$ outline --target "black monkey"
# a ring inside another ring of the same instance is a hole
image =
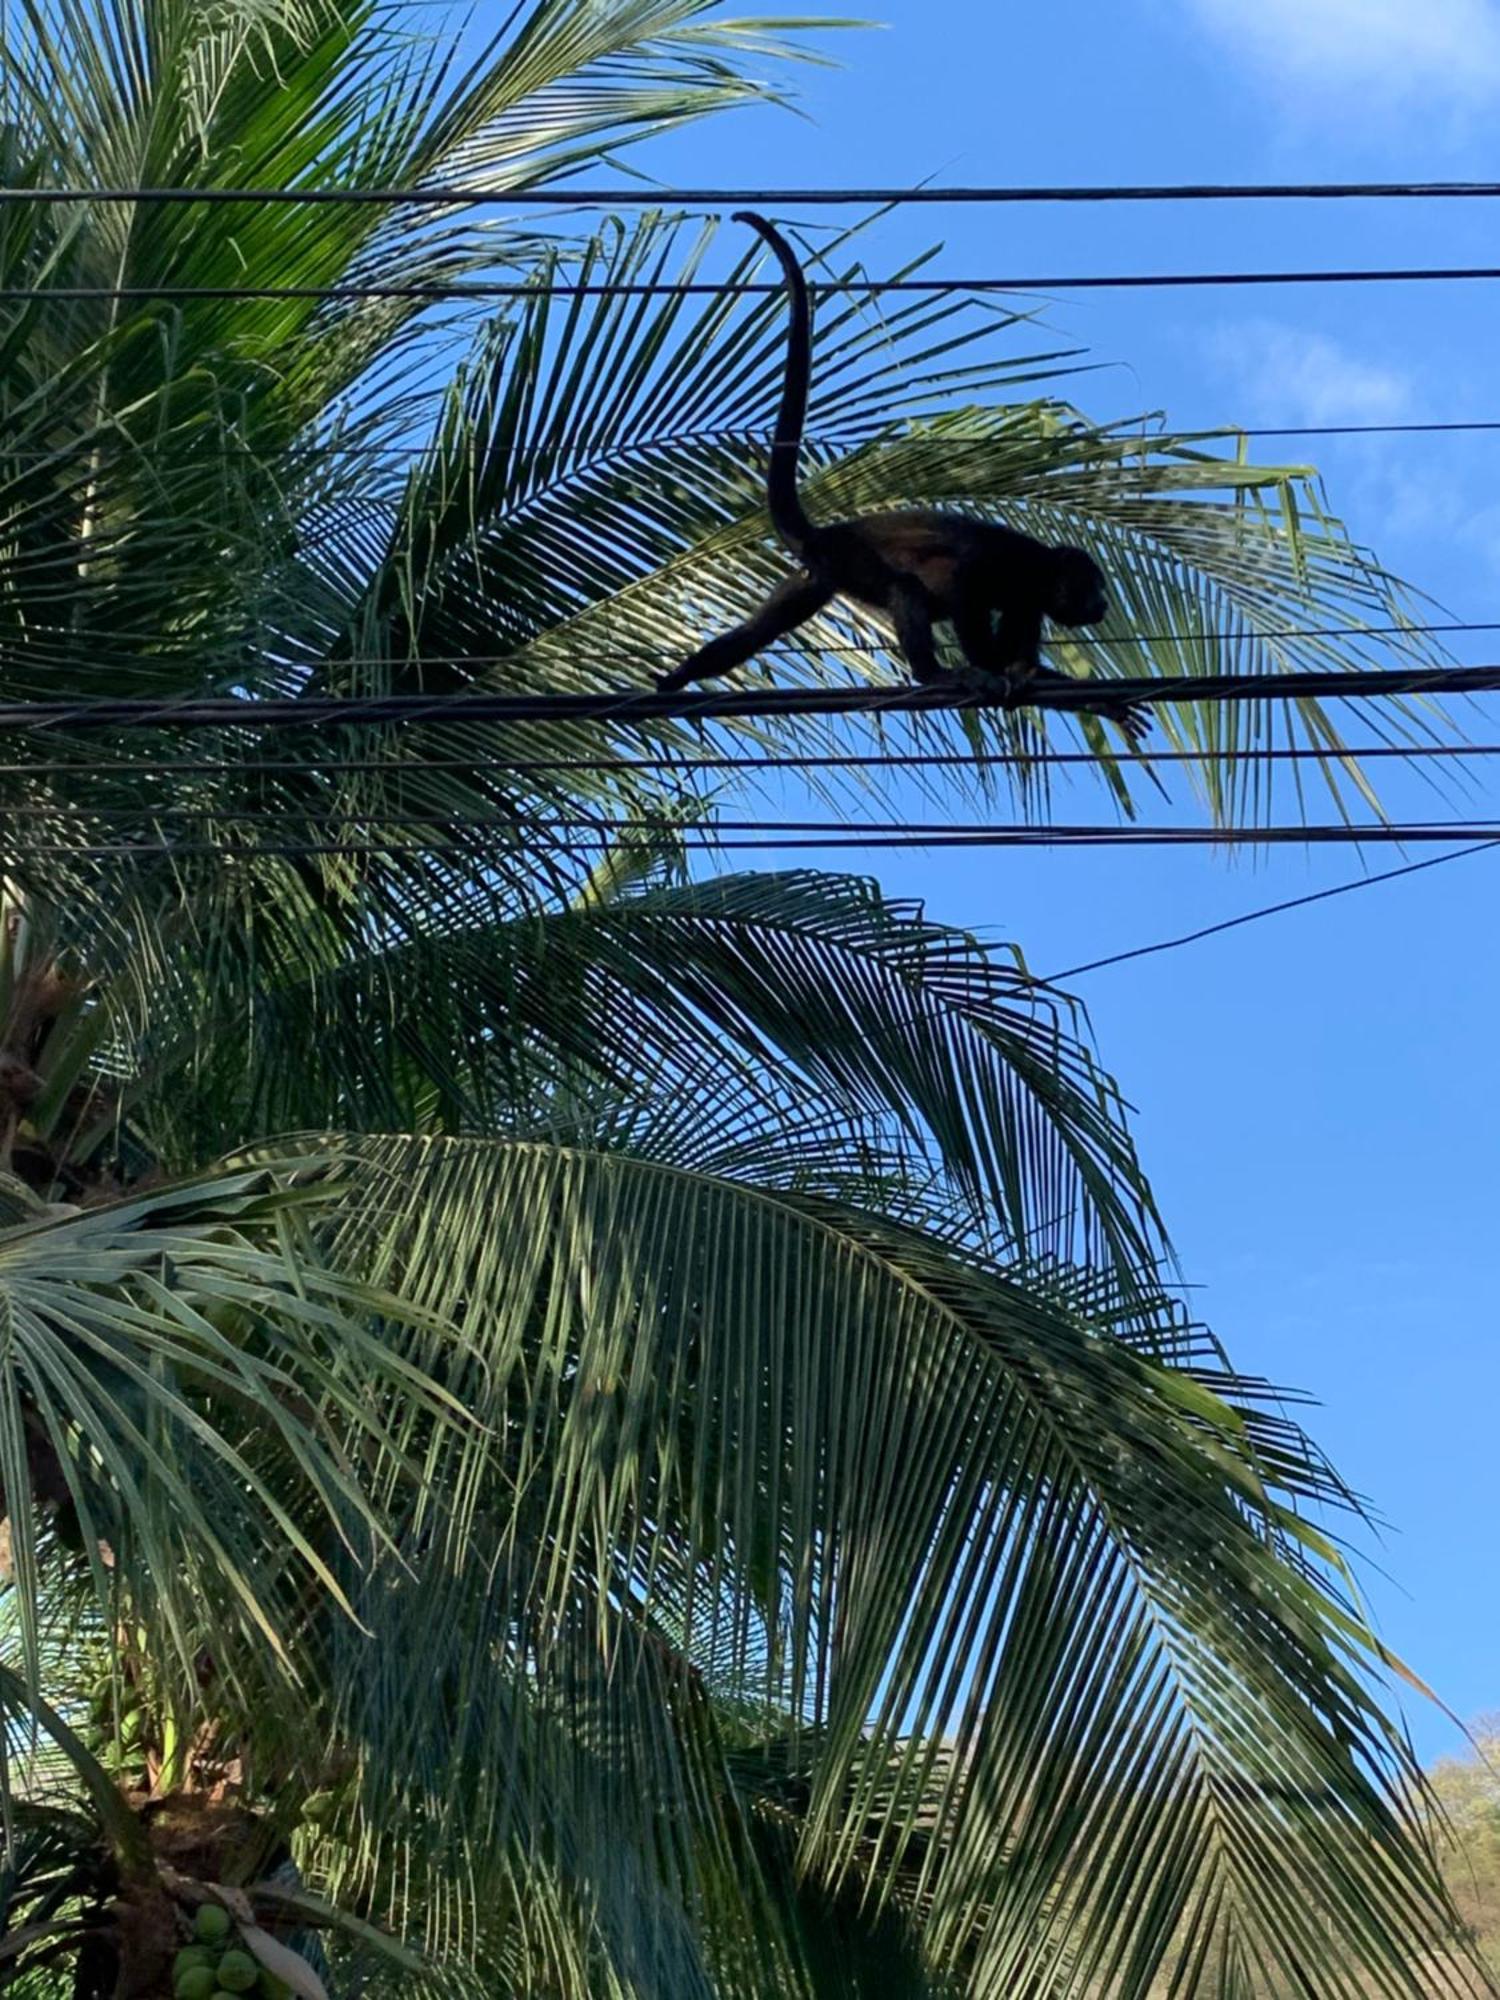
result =
[[[795,254],[774,226],[751,212],[732,217],[748,224],[772,247],[784,274],[790,309],[786,372],[767,479],[771,522],[803,567],[778,585],[756,613],[656,681],[660,691],[672,691],[731,670],[844,594],[889,616],[916,681],[927,684],[945,678],[934,645],[933,624],[949,620],[970,667],[1020,700],[1038,681],[1077,683],[1040,663],[1039,652],[1044,616],[1070,628],[1094,624],[1107,612],[1106,578],[1083,549],[1050,545],[1001,525],[942,511],[892,511],[819,526],[804,511],[798,485],[798,460],[809,399],[812,326],[808,286]],[[1101,694],[1096,711],[1112,717],[1135,742],[1150,726],[1126,698]]]

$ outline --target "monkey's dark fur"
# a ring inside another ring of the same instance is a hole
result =
[[[1016,701],[1040,681],[1077,683],[1040,663],[1039,652],[1044,617],[1069,627],[1092,625],[1108,610],[1105,577],[1083,549],[1049,545],[1002,525],[940,511],[892,511],[819,526],[806,515],[798,486],[798,459],[806,420],[811,374],[811,308],[806,280],[794,252],[777,230],[760,216],[743,211],[732,218],[754,227],[775,253],[784,274],[790,308],[786,371],[768,478],[768,500],[773,526],[803,567],[779,584],[751,618],[711,641],[656,684],[666,692],[730,671],[843,595],[889,616],[915,680],[928,684],[945,678],[934,644],[934,624],[948,621],[971,668]],[[1096,710],[1113,718],[1134,742],[1150,724],[1127,700],[1102,694]]]

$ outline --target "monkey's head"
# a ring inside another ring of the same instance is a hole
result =
[[[1045,608],[1055,623],[1069,627],[1088,626],[1104,618],[1108,608],[1106,580],[1101,568],[1086,551],[1072,546],[1057,546],[1049,550],[1048,598]]]

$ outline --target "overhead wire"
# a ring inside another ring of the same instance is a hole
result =
[[[603,831],[611,834],[672,832],[684,823],[678,816],[662,812],[611,817],[608,810],[590,811],[579,804],[564,812],[507,808],[502,811],[404,811],[377,805],[362,809],[177,802],[158,804],[52,804],[30,800],[10,805],[0,803],[0,819],[42,819],[55,824],[75,819],[88,825],[157,822],[182,817],[228,826],[299,825],[372,827],[384,830],[440,830],[450,834],[479,830]],[[1209,829],[1145,826],[972,821],[946,822],[775,819],[757,816],[688,823],[702,840],[714,843],[720,835],[793,836],[908,837],[918,844],[928,837],[986,842],[1089,844],[1097,840],[1127,844],[1170,844],[1182,834],[1202,831],[1209,840],[1240,837]],[[1376,820],[1363,826],[1345,822],[1310,829],[1321,844],[1337,841],[1359,842],[1372,835],[1424,841],[1461,838],[1486,829],[1487,822],[1439,821],[1393,823]],[[1247,838],[1272,844],[1303,839],[1309,830],[1299,825],[1244,829]]]
[[[305,840],[239,846],[199,840],[26,845],[0,840],[0,853],[8,860],[29,855],[217,854],[232,858],[269,854],[399,854],[451,852],[463,833],[501,828],[567,836],[556,845],[619,844],[634,837],[676,840],[697,851],[745,849],[986,848],[1170,847],[1450,845],[1480,836],[1482,845],[1500,844],[1500,821],[1378,822],[1361,826],[1347,823],[1220,827],[1142,825],[854,822],[748,820],[685,824],[671,817],[588,818],[498,815],[489,820],[453,815],[443,823],[452,830],[448,839],[404,842],[372,839],[361,843]],[[400,828],[407,824],[399,816],[347,815],[348,822]],[[205,811],[201,818],[235,825],[236,814]],[[288,814],[289,818],[339,821],[339,815]],[[411,824],[412,831],[433,825],[434,816]],[[78,814],[94,825],[108,814]],[[162,816],[144,812],[133,816],[149,820]]]
[[[1037,750],[1029,752],[747,753],[703,756],[659,755],[610,755],[503,758],[480,754],[464,758],[369,758],[308,755],[290,759],[162,759],[151,757],[0,762],[0,778],[143,776],[166,778],[219,776],[414,777],[469,774],[526,777],[565,773],[656,771],[668,774],[858,770],[997,769],[1016,764],[1034,767],[1098,766],[1096,752]],[[1279,745],[1229,747],[1212,752],[1214,763],[1360,763],[1370,760],[1480,760],[1500,756],[1500,743],[1468,743],[1333,746]],[[1201,764],[1205,752],[1184,750],[1119,752],[1121,765]]]
[[[1055,985],[1141,959],[1181,949],[1217,936],[1286,913],[1312,906],[1500,848],[1500,840],[1489,840],[1284,900],[1165,939],[1113,953],[1051,973],[1031,983]]]
[[[1500,418],[1395,422],[1332,423],[1312,425],[1224,424],[1179,428],[1168,433],[1111,431],[1114,440],[1150,447],[1253,439],[1317,437],[1487,434],[1500,432]],[[399,464],[442,456],[446,446],[439,439],[404,444],[318,439],[260,447],[221,438],[204,457],[244,457],[269,462],[287,458],[352,458]],[[1006,442],[1004,432],[937,430],[888,432],[877,427],[806,431],[804,444],[849,447],[932,443],[975,445]],[[76,458],[92,465],[115,448],[128,458],[142,456],[141,449],[117,434],[87,442],[65,443],[53,448],[0,446],[0,462],[51,463]],[[642,448],[723,443],[765,444],[765,430],[751,426],[719,427],[633,439]],[[604,447],[605,441],[587,435],[509,444],[504,456],[524,460]]]
[[[1002,186],[739,189],[710,188],[558,186],[504,188],[461,182],[417,188],[388,186],[337,188],[206,188],[137,186],[0,188],[0,203],[52,205],[136,203],[180,205],[357,206],[451,207],[456,206],[690,206],[694,207],[983,205],[1325,200],[1491,199],[1500,196],[1500,181],[1447,181],[1111,184]]]
[[[0,286],[0,303],[43,303],[266,300],[323,302],[402,301],[447,303],[515,298],[722,298],[725,284],[712,281],[679,282],[614,280],[538,283],[533,280],[450,280],[439,282],[354,282],[324,285],[94,285]],[[947,296],[1045,292],[1401,283],[1450,283],[1500,280],[1500,266],[1413,266],[1267,271],[1170,272],[994,277],[863,279],[809,282],[813,297]],[[783,287],[773,282],[752,281],[734,286],[737,296],[780,296]]]
[[[1109,650],[1126,645],[1227,645],[1337,639],[1409,638],[1500,633],[1500,620],[1409,621],[1321,626],[1261,626],[1219,631],[1132,631],[1121,634],[1069,632],[1069,647]],[[361,669],[473,669],[513,666],[525,655],[529,642],[522,642],[506,653],[361,653],[353,663]],[[70,627],[55,637],[44,629],[29,631],[20,643],[0,635],[0,672],[11,658],[32,663],[64,649],[74,652],[78,642],[90,642],[90,668],[112,664],[96,650],[113,636],[105,628]],[[654,665],[660,653],[642,647],[604,646],[591,648],[591,660]],[[829,642],[825,651],[874,658],[885,657],[890,646],[875,639],[851,635]],[[756,658],[806,659],[805,648],[774,643],[759,650]]]
[[[842,688],[773,688],[664,693],[631,688],[601,693],[490,693],[190,699],[128,698],[0,703],[0,733],[47,729],[294,729],[422,723],[446,727],[481,722],[705,720],[735,717],[871,715],[962,711],[1009,706],[1067,713],[1096,709],[1101,700],[1141,704],[1323,699],[1377,699],[1400,695],[1448,696],[1500,691],[1500,664],[1492,662],[1462,667],[1318,669],[1273,673],[1048,681],[1028,687],[1008,702],[994,692],[944,684]]]
[[[1313,425],[1227,427],[1233,434],[1249,438],[1274,438],[1421,435],[1431,435],[1492,432],[1500,429],[1500,420],[1460,420],[1456,421],[1360,422]],[[1202,434],[1190,430],[1173,434],[1179,439],[1213,435],[1211,428]]]

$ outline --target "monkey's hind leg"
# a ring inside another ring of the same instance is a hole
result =
[[[825,607],[835,592],[806,573],[799,573],[781,581],[757,612],[739,625],[711,640],[675,669],[656,678],[658,692],[676,692],[697,681],[722,675],[749,660],[767,645],[789,633]]]
[[[926,594],[920,586],[899,578],[891,586],[888,604],[900,648],[911,669],[914,680],[919,684],[929,685],[948,679],[937,654],[934,640],[932,612]]]

